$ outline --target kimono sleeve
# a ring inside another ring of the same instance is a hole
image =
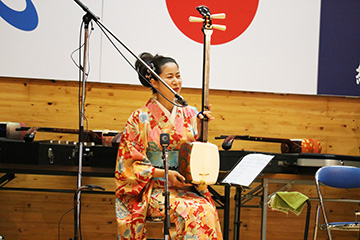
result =
[[[151,179],[155,170],[146,156],[146,148],[147,144],[146,137],[146,132],[139,121],[138,112],[134,112],[130,117],[126,125],[120,141],[116,164],[115,175],[116,191],[116,195],[119,196],[124,194],[133,195],[135,196],[140,194],[142,190]]]

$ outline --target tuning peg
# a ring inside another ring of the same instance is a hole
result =
[[[190,16],[189,18],[189,22],[204,22],[204,19],[202,18]]]
[[[226,14],[225,13],[222,13],[218,14],[213,14],[211,15],[211,19],[225,19],[226,18]]]
[[[212,24],[212,26],[213,28],[218,30],[225,31],[226,30],[226,26],[224,25]]]

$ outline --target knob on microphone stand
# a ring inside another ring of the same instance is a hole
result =
[[[170,137],[168,133],[161,133],[160,136],[160,143],[162,147],[162,160],[163,158],[165,172],[164,173],[165,180],[164,184],[165,192],[164,190],[165,204],[165,208],[164,229],[164,239],[170,239],[170,235],[169,232],[171,225],[170,220],[170,216],[169,211],[170,213],[170,207],[169,194],[170,194],[169,190],[168,173],[168,164],[167,160],[168,156],[168,152],[167,147],[169,146],[170,142]]]

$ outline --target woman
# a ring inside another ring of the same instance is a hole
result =
[[[176,107],[153,89],[154,96],[142,107],[132,113],[127,122],[120,142],[115,172],[116,190],[116,214],[118,225],[118,239],[146,239],[145,221],[147,217],[164,217],[164,173],[162,155],[162,149],[159,138],[161,133],[170,133],[170,144],[168,148],[168,153],[170,204],[170,214],[171,222],[175,223],[176,229],[171,229],[171,239],[222,239],[221,229],[216,209],[207,188],[186,183],[184,178],[176,169],[178,165],[178,151],[182,143],[196,141],[200,118],[206,115],[209,119],[213,119],[210,110],[199,115],[193,107]],[[148,53],[144,53],[139,56],[147,64],[175,91],[179,93],[181,89],[182,83],[178,65],[174,59],[157,55],[153,56]],[[168,88],[154,77],[138,60],[135,65],[139,73],[139,78],[144,87],[156,88],[169,99],[173,100],[174,96]],[[152,87],[144,78],[151,82]]]

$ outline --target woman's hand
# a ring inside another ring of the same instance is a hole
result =
[[[170,187],[183,189],[189,187],[193,186],[192,185],[191,183],[187,183],[185,182],[186,180],[184,176],[183,176],[178,172],[173,170],[169,170],[168,173],[168,178],[170,183]]]
[[[191,183],[186,183],[186,181],[185,177],[180,174],[179,172],[172,170],[168,170],[168,179],[170,183],[170,187],[175,188],[185,189],[185,188],[193,186]],[[155,168],[155,171],[153,177],[164,177],[165,170],[163,169],[161,169]]]
[[[211,109],[212,105],[210,103],[208,109],[210,110],[201,112],[200,111],[197,115],[197,129],[199,134],[201,130],[202,118],[203,120],[205,116],[207,117],[209,122],[210,122],[210,121],[215,119],[211,114]]]

